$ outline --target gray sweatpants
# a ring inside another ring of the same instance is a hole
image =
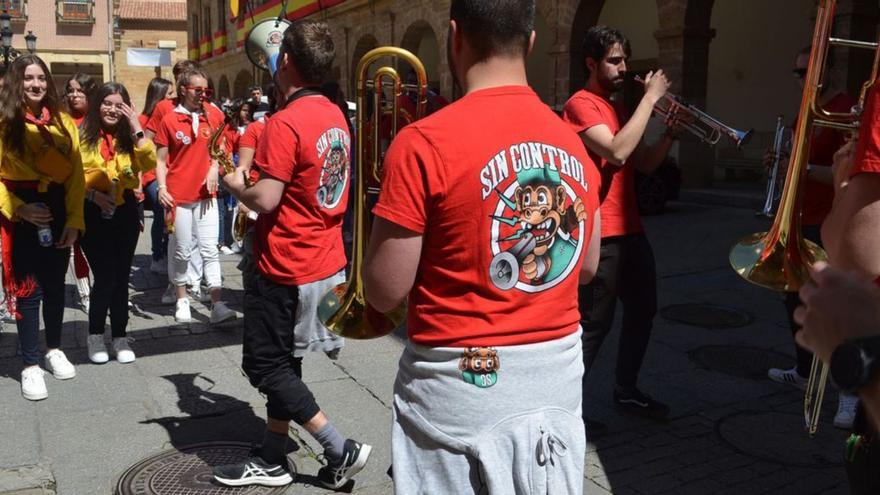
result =
[[[408,343],[401,358],[394,393],[392,437],[393,474],[395,491],[398,495],[423,494],[581,494],[583,489],[583,467],[586,444],[581,412],[581,379],[583,372],[580,329],[563,338],[543,343],[496,348],[500,364],[495,385],[484,389],[463,380],[458,364],[464,348],[431,348]]]

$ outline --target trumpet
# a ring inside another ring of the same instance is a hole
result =
[[[724,135],[729,137],[738,148],[745,144],[750,138],[753,130],[740,131],[725,124],[686,102],[680,97],[667,92],[662,99],[654,106],[654,112],[665,119],[667,119],[676,114],[685,116],[681,124],[682,128],[694,135],[702,141],[710,145],[716,145]],[[635,76],[635,81],[644,85],[645,81],[639,76]]]
[[[774,156],[772,165],[768,175],[765,203],[762,211],[755,215],[773,218],[775,210],[775,205],[780,196],[778,189],[780,182],[780,169],[781,155],[785,132],[785,127],[783,123],[783,115],[778,115],[772,150]]]
[[[797,209],[801,185],[809,154],[810,139],[815,125],[851,132],[858,129],[861,111],[865,102],[867,92],[876,80],[880,66],[880,51],[877,43],[831,38],[836,0],[820,0],[814,30],[811,52],[799,112],[799,118],[792,140],[792,152],[776,216],[769,232],[756,233],[745,237],[731,249],[729,258],[732,266],[737,273],[750,282],[773,290],[795,292],[809,280],[809,267],[818,261],[827,261],[827,255],[821,247],[803,238],[800,226],[800,213]],[[828,50],[831,45],[874,50],[874,61],[871,77],[863,84],[858,105],[849,113],[832,113],[821,107],[818,101]],[[805,429],[811,437],[817,430],[829,369],[814,356],[804,400]]]

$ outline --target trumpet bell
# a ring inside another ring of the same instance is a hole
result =
[[[746,236],[731,249],[729,257],[731,265],[738,274],[746,280],[754,284],[777,291],[795,292],[805,283],[810,280],[809,267],[818,261],[827,261],[827,255],[823,249],[809,240],[801,239],[799,249],[796,243],[787,243],[779,236],[775,241],[766,231]]]
[[[332,332],[346,338],[361,340],[377,338],[390,334],[404,322],[407,307],[403,304],[388,313],[381,313],[367,303],[362,292],[345,282],[336,286],[325,294],[319,303],[317,312],[320,321]]]
[[[745,145],[749,142],[753,134],[753,130],[751,129],[745,131],[736,131],[735,133],[736,137],[734,141],[737,148],[740,148]]]

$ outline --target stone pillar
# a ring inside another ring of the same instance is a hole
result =
[[[705,109],[707,90],[708,53],[710,41],[715,35],[715,31],[706,27],[695,27],[680,25],[659,29],[655,34],[659,50],[658,62],[673,84],[671,90],[699,108]],[[713,149],[687,134],[682,137],[679,146],[679,166],[682,170],[683,187],[706,187],[712,184],[714,153]],[[708,18],[703,21],[708,25]]]

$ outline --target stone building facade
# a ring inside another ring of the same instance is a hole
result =
[[[582,43],[583,31],[595,24],[610,24],[622,29],[635,43],[630,69],[633,73],[662,68],[673,82],[673,91],[695,105],[740,128],[756,128],[756,137],[750,151],[713,148],[691,139],[684,139],[674,151],[688,186],[708,186],[720,173],[714,165],[724,153],[750,154],[753,162],[768,140],[778,112],[794,117],[799,99],[790,71],[796,51],[809,43],[815,16],[815,0],[741,0],[733,3],[702,0],[537,0],[536,47],[528,62],[530,82],[546,103],[557,109],[584,83]],[[425,62],[430,83],[444,96],[453,97],[453,81],[445,60],[449,0],[291,0],[288,9],[289,19],[309,15],[326,20],[333,28],[338,54],[333,76],[351,93],[357,61],[372,47],[392,44],[411,50]],[[247,85],[265,82],[265,75],[253,68],[244,55],[240,43],[251,23],[230,21],[225,0],[188,0],[190,56],[203,60],[221,96],[242,96]],[[835,34],[871,40],[876,39],[879,6],[877,0],[838,0]],[[855,94],[869,72],[870,55],[841,53],[834,71],[838,86]],[[281,2],[269,0],[255,9],[257,19],[279,14]]]

